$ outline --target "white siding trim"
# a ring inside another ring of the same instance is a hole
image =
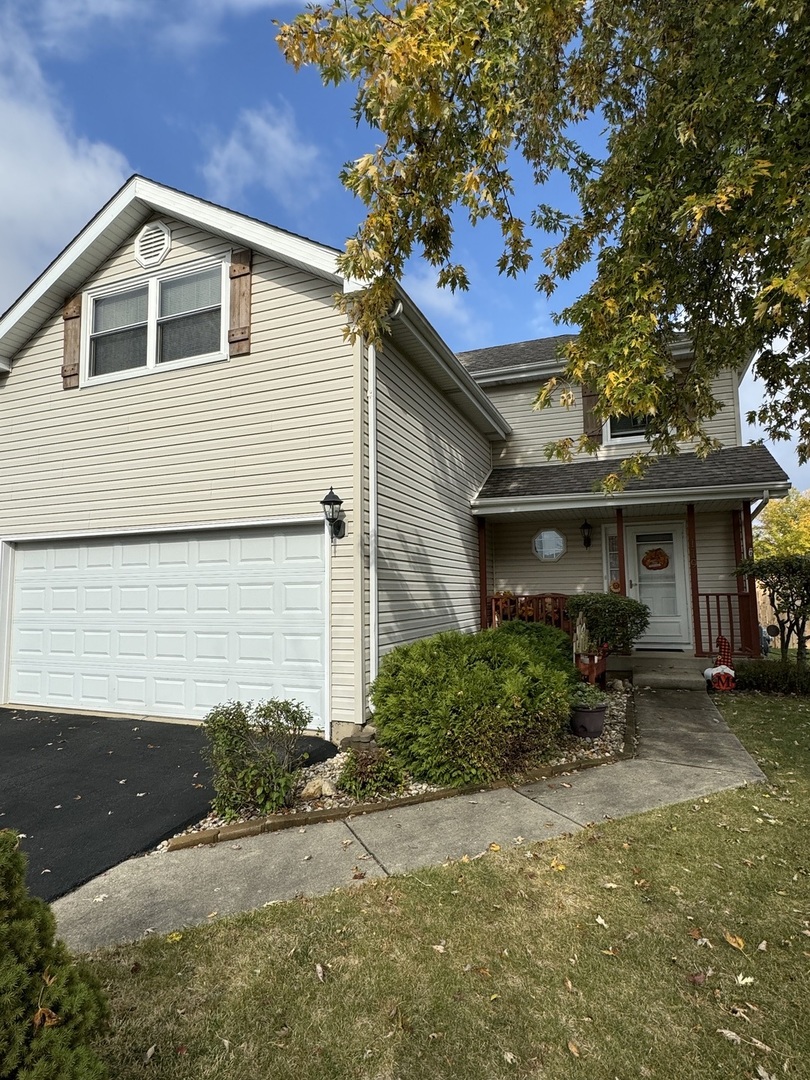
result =
[[[368,443],[369,465],[369,574],[370,601],[369,622],[370,646],[369,680],[371,684],[376,678],[379,670],[379,581],[378,558],[378,498],[377,419],[377,357],[375,344],[370,344],[368,348]]]
[[[323,736],[325,740],[331,741],[332,719],[332,573],[331,562],[334,546],[330,528],[324,517],[323,521],[324,551],[325,626],[324,691],[324,729]]]
[[[8,698],[8,674],[11,650],[12,594],[15,548],[9,542],[0,542],[0,702],[6,702]]]
[[[40,533],[10,534],[6,536],[0,536],[0,544],[29,543],[112,536],[129,536],[179,533],[193,531],[221,531],[225,530],[269,527],[274,528],[289,525],[304,525],[317,524],[323,517],[319,514],[312,515],[282,516],[252,519],[234,519],[225,521],[181,523],[156,526],[136,526]]]

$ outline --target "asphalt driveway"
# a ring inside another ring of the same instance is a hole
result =
[[[202,729],[195,725],[0,708],[0,828],[12,828],[26,835],[21,843],[29,859],[28,880],[30,891],[49,902],[131,856],[145,851],[207,814],[212,793],[210,773],[199,754],[205,741]]]

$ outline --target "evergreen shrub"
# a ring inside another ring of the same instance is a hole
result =
[[[107,1016],[107,1006],[100,987],[90,972],[72,960],[64,943],[55,938],[55,920],[46,902],[29,894],[25,885],[26,860],[19,848],[18,834],[5,829],[0,832],[0,1078],[19,1080],[101,1080],[109,1074],[90,1044],[102,1032]]]
[[[392,752],[415,778],[444,787],[491,781],[547,753],[556,746],[569,720],[571,687],[575,676],[570,658],[565,660],[552,648],[552,659],[537,654],[535,635],[501,627],[472,635],[451,630],[396,649],[384,657],[371,691],[378,741]]]
[[[346,762],[337,781],[337,786],[357,800],[362,801],[379,797],[401,789],[404,784],[405,776],[403,766],[387,749],[378,748],[353,748],[349,750]]]
[[[629,597],[608,593],[582,593],[569,596],[567,602],[568,612],[574,623],[580,614],[584,616],[592,652],[623,653],[629,652],[636,640],[648,628],[650,613],[647,606]]]
[[[735,665],[735,678],[737,690],[749,690],[767,693],[776,693],[810,695],[810,670],[777,661],[762,660],[760,661],[741,662]]]
[[[232,701],[216,706],[204,718],[204,729],[208,743],[202,754],[213,769],[215,797],[212,801],[213,810],[230,822],[245,813],[274,813],[290,803],[294,792],[297,769],[302,760],[299,751],[299,740],[306,728],[314,726],[314,720],[308,709],[300,703],[279,699],[271,699],[260,703]]]

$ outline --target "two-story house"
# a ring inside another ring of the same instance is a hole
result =
[[[473,631],[491,619],[498,592],[537,597],[588,589],[622,589],[652,605],[651,644],[702,652],[720,626],[734,634],[737,647],[751,647],[753,609],[731,571],[750,541],[751,504],[787,492],[787,478],[764,448],[741,446],[736,382],[729,376],[717,430],[727,448],[703,463],[686,454],[657,464],[645,479],[611,501],[593,490],[602,460],[546,465],[541,448],[572,415],[556,408],[538,416],[529,407],[538,382],[558,365],[552,340],[455,356],[403,291],[382,348],[346,340],[333,294],[357,286],[340,275],[335,250],[142,178],[132,177],[0,319],[0,426],[4,464],[0,493],[0,702],[130,715],[198,718],[223,700],[292,697],[307,704],[328,737],[339,738],[368,717],[368,688],[384,651],[448,627]],[[639,433],[608,425],[603,440],[607,457]],[[338,529],[325,520],[322,503],[331,489],[342,501]]]

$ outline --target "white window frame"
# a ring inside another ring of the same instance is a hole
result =
[[[646,429],[640,432],[622,436],[614,436],[611,432],[611,419],[610,417],[604,422],[603,429],[603,445],[613,447],[628,446],[636,446],[647,442],[646,433]]]
[[[176,370],[228,359],[229,258],[209,257],[194,262],[133,277],[87,290],[83,298],[80,376],[80,386],[94,386],[151,375],[157,372]],[[221,271],[220,309],[221,313],[219,347],[215,352],[161,363],[157,361],[158,300],[160,283],[169,279],[189,276],[218,266]],[[148,288],[146,366],[92,377],[90,373],[90,361],[94,303],[100,299],[144,287]]]

